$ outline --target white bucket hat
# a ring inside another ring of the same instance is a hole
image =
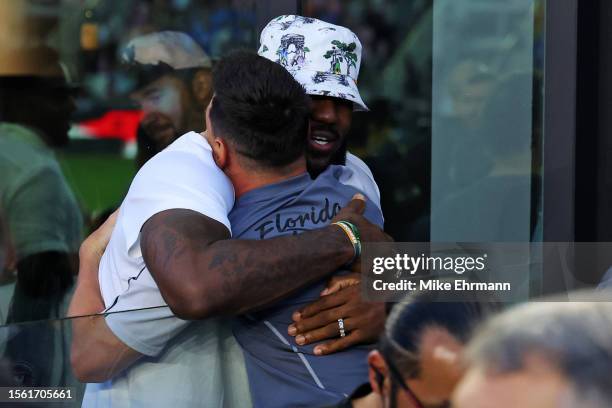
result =
[[[369,110],[361,98],[357,86],[357,79],[361,62],[361,43],[355,34],[347,28],[324,22],[318,19],[293,15],[284,15],[271,20],[261,33],[258,54],[285,67],[305,89],[307,94],[329,96],[344,99],[353,102],[355,110]]]

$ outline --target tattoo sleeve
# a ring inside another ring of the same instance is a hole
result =
[[[286,296],[292,292],[329,274],[348,262],[353,256],[352,246],[339,228],[332,226],[294,236],[281,237],[258,241],[252,240],[230,240],[229,232],[221,223],[191,210],[169,210],[157,214],[145,223],[141,232],[141,244],[144,260],[167,303],[177,316],[186,319],[200,319],[213,316],[238,314],[257,308]]]

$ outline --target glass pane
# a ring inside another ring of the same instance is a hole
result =
[[[211,319],[195,322],[183,322],[185,328],[174,336],[154,357],[144,356],[130,360],[129,369],[123,369],[124,350],[112,348],[112,333],[103,327],[121,322],[142,337],[142,327],[153,331],[153,325],[160,326],[160,321],[151,321],[151,316],[167,313],[165,307],[110,313],[106,316],[100,315],[82,316],[77,318],[49,320],[0,326],[0,387],[63,387],[71,398],[60,401],[46,402],[48,407],[108,406],[121,407],[134,405],[152,407],[179,406],[183,407],[206,406],[246,407],[251,405],[249,389],[241,350],[232,333],[229,319]],[[97,361],[93,369],[86,364]],[[0,395],[0,404],[7,402]]]
[[[357,34],[363,46],[363,56],[358,89],[371,109],[368,113],[354,113],[349,149],[365,160],[372,170],[381,192],[386,229],[397,241],[541,241],[541,191],[544,31],[544,0],[471,0],[355,1],[351,2],[307,0],[301,3],[306,15],[349,27]]]
[[[70,365],[71,321],[67,319],[57,319],[0,326],[0,387],[67,387],[64,400],[51,402],[42,405],[52,407],[80,407],[85,387],[74,376]],[[14,405],[35,406],[41,403],[34,403],[27,405],[27,401],[19,401],[18,405],[15,399]]]
[[[538,212],[540,207],[541,122],[542,100],[542,54],[538,52],[542,45],[542,32],[537,30],[534,23],[542,5],[529,0],[495,1],[468,1],[458,2],[439,0],[434,2],[433,20],[432,165],[431,195],[432,203],[431,239],[438,241],[499,241],[522,242],[540,239],[541,225]]]
[[[211,97],[209,78],[212,63],[222,55],[235,48],[257,49],[259,19],[267,18],[269,4],[252,0],[199,2],[191,1],[89,1],[37,1],[15,0],[0,5],[0,187],[0,324],[61,317],[65,315],[76,274],[77,254],[81,240],[100,224],[120,204],[138,167],[181,134],[204,128],[204,109]],[[175,33],[154,36],[169,30]]]

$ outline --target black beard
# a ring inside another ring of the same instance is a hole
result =
[[[308,151],[307,154],[307,169],[310,175],[313,179],[323,172],[330,165],[346,165],[347,145],[347,139],[345,139],[342,144],[337,151],[333,153],[329,160],[326,160],[326,156],[324,156]]]

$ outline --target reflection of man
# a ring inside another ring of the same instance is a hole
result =
[[[141,379],[169,375],[173,380],[157,386],[155,391],[177,387],[195,367],[211,378],[197,378],[197,389],[213,391],[204,397],[185,385],[187,392],[181,398],[186,404],[206,398],[207,405],[218,405],[224,396],[213,385],[224,372],[215,369],[218,363],[216,321],[210,318],[198,328],[206,341],[190,347],[197,352],[196,362],[182,359],[182,365],[168,364],[167,353],[176,350],[168,340],[176,338],[182,347],[189,343],[182,335],[187,322],[174,317],[201,318],[238,313],[266,304],[324,276],[349,261],[355,254],[339,226],[300,236],[248,242],[229,239],[227,214],[233,203],[232,186],[221,171],[231,179],[237,197],[251,198],[251,211],[266,212],[296,205],[295,213],[303,208],[293,202],[313,183],[305,173],[305,162],[302,155],[307,126],[308,103],[302,89],[285,70],[260,57],[246,54],[236,54],[219,63],[215,79],[215,96],[207,113],[208,133],[205,138],[193,132],[183,136],[144,166],[136,177],[120,210],[118,221],[100,267],[100,285],[107,312],[144,308],[149,309],[107,315],[106,319],[94,318],[94,325],[78,320],[74,322],[73,365],[77,374],[84,380],[103,381],[119,373],[143,355],[156,356],[165,351],[158,365],[150,365],[148,374],[138,364],[113,381],[102,386],[89,386],[86,406],[103,403],[117,385],[132,383],[128,398],[143,398],[153,401],[152,392],[134,392]],[[96,295],[96,289],[79,284],[72,308],[73,314],[82,314],[82,304]],[[254,194],[267,194],[272,186],[293,191],[287,196],[271,195],[265,206]],[[356,219],[366,240],[380,234],[366,222]],[[312,253],[317,253],[321,265],[307,267]],[[324,204],[316,199],[306,202],[316,208]],[[331,173],[316,183],[323,183],[335,175]],[[356,189],[346,186],[348,198]],[[172,311],[160,307],[167,302]],[[344,188],[338,184],[335,194]],[[298,275],[295,268],[303,265]],[[143,364],[156,362],[146,359]]]
[[[491,320],[470,344],[468,355],[469,367],[453,398],[453,407],[464,408],[512,407],[533,408],[561,407],[574,408],[602,408],[612,406],[612,322],[612,307],[608,291],[597,295],[586,292],[579,294],[580,302],[561,302],[553,299],[518,306]]]
[[[185,33],[170,31],[164,31],[141,36],[133,39],[126,46],[122,54],[123,61],[138,79],[138,89],[130,95],[140,106],[144,114],[140,127],[138,138],[138,168],[144,163],[179,137],[191,130],[202,131],[205,126],[202,113],[212,97],[211,88],[211,60],[196,42]]]
[[[369,354],[370,382],[357,389],[350,399],[340,406],[369,408],[396,407],[416,408],[432,407],[443,408],[449,406],[451,395],[463,373],[462,356],[466,344],[475,328],[496,309],[495,305],[476,301],[435,301],[436,293],[424,292],[408,298],[395,306],[387,321],[385,331],[376,349]]]
[[[80,210],[55,158],[51,148],[65,145],[68,141],[69,118],[75,106],[56,53],[47,47],[18,51],[13,55],[1,57],[24,62],[24,71],[0,77],[0,116],[3,120],[0,124],[0,202],[14,247],[17,261],[17,277],[7,323],[46,319],[60,316],[63,297],[73,283],[74,257],[80,243],[82,223]],[[53,339],[44,337],[51,334],[50,328],[45,334],[19,333],[8,344],[7,351],[27,385],[49,384],[52,368]]]

